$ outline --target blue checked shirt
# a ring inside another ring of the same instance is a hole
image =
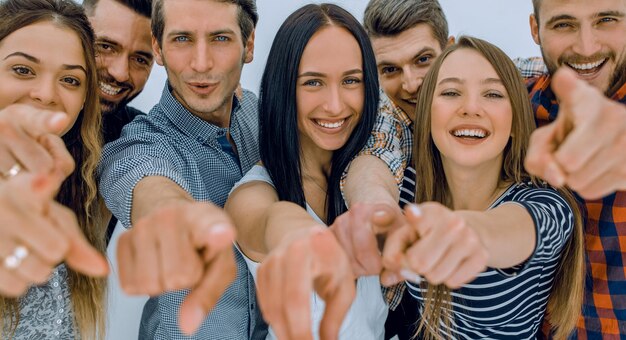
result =
[[[124,226],[129,227],[133,189],[140,180],[148,176],[163,176],[173,181],[199,201],[206,201],[223,206],[233,185],[259,160],[257,99],[250,91],[244,91],[242,98],[234,98],[229,131],[206,122],[189,112],[175,99],[166,85],[159,103],[145,116],[139,117],[125,127],[119,139],[105,146],[99,170],[100,178],[100,190],[108,207]],[[267,329],[257,305],[253,279],[241,255],[236,250],[237,277],[220,299],[194,336],[188,337],[183,335],[178,326],[178,316],[179,308],[188,291],[169,292],[149,300],[144,308],[139,335],[139,339],[264,339]],[[238,149],[238,160],[219,143],[228,131],[231,135]]]

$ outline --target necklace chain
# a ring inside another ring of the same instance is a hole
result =
[[[312,181],[322,192],[327,193],[327,190],[325,189],[316,181],[311,176],[304,174],[304,177]]]

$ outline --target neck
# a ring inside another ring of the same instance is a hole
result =
[[[500,182],[501,161],[498,166],[488,165],[471,168],[463,168],[444,164],[444,170],[452,198],[454,210],[473,210],[482,211],[487,209],[492,203],[504,190],[504,183]]]
[[[194,115],[203,120],[213,125],[223,128],[229,128],[230,124],[231,113],[232,111],[234,94],[225,98],[224,102],[219,105],[215,110],[207,112],[203,112],[195,110],[188,105],[187,103],[176,91],[172,90],[174,96],[182,106]]]

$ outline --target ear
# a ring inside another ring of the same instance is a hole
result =
[[[154,57],[155,60],[158,65],[163,66],[164,66],[162,55],[162,51],[159,43],[156,38],[152,35],[152,46]]]
[[[539,25],[537,19],[534,14],[531,14],[529,18],[529,22],[532,36],[534,41],[537,45],[540,45],[539,29]]]
[[[254,51],[255,29],[254,31],[253,29],[245,44],[245,52],[244,63],[249,63],[253,61],[254,53]]]
[[[455,36],[451,35],[452,36],[449,36],[447,44],[447,46],[450,46],[454,44],[455,42]]]

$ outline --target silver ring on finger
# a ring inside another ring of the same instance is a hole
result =
[[[16,269],[20,266],[22,262],[29,254],[28,250],[24,245],[19,245],[14,249],[12,254],[6,257],[3,262],[5,268],[12,270]]]
[[[1,172],[2,177],[6,179],[9,179],[17,175],[21,172],[22,168],[20,164],[19,163],[15,163],[9,170]]]

